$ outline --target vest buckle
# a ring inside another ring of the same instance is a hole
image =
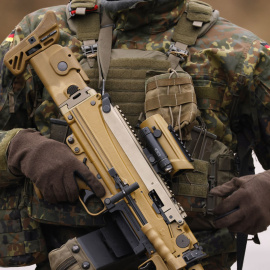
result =
[[[96,56],[98,45],[96,42],[95,44],[91,45],[82,45],[81,48],[83,52],[83,54],[84,56],[89,58],[89,57],[91,58]]]
[[[171,53],[172,54],[180,58],[180,62],[181,60],[182,62],[186,60],[184,59],[188,56],[189,52],[188,50],[184,50],[179,48],[174,45],[176,44],[171,44],[167,53],[168,57]]]

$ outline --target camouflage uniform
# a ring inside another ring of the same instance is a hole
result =
[[[201,115],[209,131],[217,135],[218,139],[235,151],[237,146],[236,132],[243,129],[251,146],[255,152],[260,162],[265,169],[270,169],[270,89],[270,50],[260,38],[220,17],[216,24],[202,37],[198,39],[195,45],[189,48],[190,54],[182,64],[182,68],[192,76]],[[47,246],[48,250],[57,247],[73,236],[86,233],[90,227],[102,225],[102,220],[94,220],[87,216],[83,209],[79,205],[72,205],[64,204],[55,206],[44,202],[39,202],[32,194],[29,181],[16,177],[10,173],[7,167],[6,152],[10,140],[18,132],[18,128],[34,128],[38,130],[45,136],[50,136],[50,118],[61,118],[59,111],[30,65],[23,75],[15,78],[3,64],[3,58],[6,52],[34,30],[42,19],[47,10],[52,10],[56,13],[61,31],[59,44],[69,47],[80,62],[84,58],[81,48],[82,42],[74,35],[68,23],[65,6],[58,6],[39,10],[25,17],[1,45],[0,127],[1,131],[0,136],[0,174],[1,198],[10,191],[14,206],[9,206],[9,210],[17,207],[20,200],[21,220],[28,219],[29,223],[24,223],[24,231],[41,227],[40,232],[46,233]],[[121,12],[110,12],[115,22],[115,28],[113,34],[113,48],[149,50],[156,50],[166,53],[170,45],[174,27],[185,8],[184,0],[170,2],[164,5],[156,6],[150,1],[139,9],[132,9]],[[234,262],[235,248],[232,235],[227,234],[228,238],[224,238],[222,232],[211,240],[211,229],[202,230],[195,234],[204,245],[205,250],[211,257],[210,264],[204,269],[229,269],[230,265]],[[5,213],[0,219],[9,221],[10,217],[7,213],[7,201],[0,203],[1,213]],[[97,72],[93,72],[90,77],[90,85],[97,90]],[[9,223],[0,222],[0,232],[8,234],[9,230],[4,228]],[[23,188],[31,191],[24,193],[23,200],[17,198]],[[107,89],[110,93],[114,85],[108,77]],[[45,249],[42,258],[31,261],[34,263],[42,261],[46,255]],[[215,91],[215,97],[206,95],[210,89]],[[9,256],[17,256],[16,249],[11,250]],[[4,187],[19,184],[16,190]],[[100,206],[97,201],[91,206],[96,208]],[[62,225],[69,225],[64,230]],[[136,101],[131,104],[136,106]],[[5,244],[3,238],[1,244]],[[53,225],[43,225],[48,223]],[[41,229],[45,226],[46,230]]]

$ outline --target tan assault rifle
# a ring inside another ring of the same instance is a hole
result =
[[[159,114],[148,119],[141,124],[141,130],[147,147],[143,149],[123,117],[119,108],[111,105],[108,95],[102,95],[87,86],[89,80],[69,48],[55,44],[59,39],[59,31],[55,14],[48,11],[39,26],[25,39],[6,54],[4,61],[6,65],[14,75],[20,75],[25,69],[27,62],[31,64],[53,99],[59,107],[73,134],[67,138],[67,143],[78,159],[85,163],[94,174],[99,176],[107,194],[102,199],[105,208],[99,213],[91,213],[85,205],[88,195],[87,190],[85,196],[80,197],[81,202],[90,215],[111,214],[117,213],[121,222],[120,229],[135,254],[143,253],[148,257],[137,269],[177,270],[181,269],[198,270],[203,269],[198,260],[206,255],[199,246],[197,241],[184,219],[186,215],[179,203],[177,203],[159,174],[172,176],[185,170],[192,170],[193,167],[185,150],[165,121]],[[106,260],[102,253],[111,253],[106,250],[101,250],[100,260],[92,257],[91,261],[96,269],[107,269],[105,265],[113,265],[114,258]],[[77,239],[85,247],[85,251],[91,258],[91,244],[82,237]],[[80,183],[80,188],[88,190],[88,187]]]

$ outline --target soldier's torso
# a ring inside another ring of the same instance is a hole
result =
[[[189,48],[190,53],[186,60],[181,64],[182,68],[189,73],[192,77],[196,93],[198,107],[209,131],[218,136],[218,139],[234,149],[236,141],[230,127],[230,115],[233,97],[238,92],[245,82],[241,81],[242,75],[242,61],[244,52],[250,45],[251,40],[247,37],[240,38],[241,34],[240,30],[221,18],[207,34],[197,40],[196,45]],[[173,26],[181,10],[175,10],[174,18],[170,20],[166,19],[163,26],[158,29],[146,26],[139,30],[127,24],[125,32],[123,22],[119,21],[114,31],[112,56],[105,90],[110,94],[112,103],[119,105],[132,125],[135,126],[141,112],[144,112],[145,90],[145,82],[148,77],[162,72],[166,72],[171,66],[166,54],[171,43],[171,38],[174,30]],[[50,118],[61,118],[59,111],[44,88],[39,94],[34,91],[36,85],[40,85],[40,81],[35,75],[29,79],[26,72],[25,77],[30,84],[25,93],[19,93],[22,86],[17,88],[18,95],[15,95],[15,113],[26,112],[29,117],[24,123],[24,127],[34,126],[46,136],[50,135]],[[102,220],[96,221],[88,217],[80,207],[67,205],[56,207],[45,203],[41,204],[34,198],[32,202],[32,216],[39,221],[74,226],[98,226],[102,224]],[[82,43],[69,28],[66,15],[66,8],[64,6],[54,8],[60,23],[61,32],[60,45],[70,47],[90,78],[90,86],[98,90],[98,74],[97,61],[94,59],[90,61],[84,56],[81,47]],[[31,15],[33,29],[37,26],[46,10],[41,10]],[[98,203],[94,203],[93,207],[99,207]],[[12,123],[16,124],[16,120],[12,119]]]
[[[248,36],[241,37],[241,30],[221,18],[207,34],[197,40],[196,45],[189,48],[190,53],[185,62],[181,64],[182,68],[192,76],[196,94],[198,106],[209,131],[217,135],[219,140],[230,146],[234,146],[235,140],[230,127],[230,113],[233,96],[245,82],[242,75],[242,59],[245,52],[250,45],[251,41]],[[145,90],[145,82],[148,77],[156,72],[166,72],[171,65],[167,58],[166,54],[171,43],[171,37],[174,31],[173,27],[158,29],[160,31],[146,29],[145,33],[139,34],[139,29],[123,31],[121,21],[114,32],[113,45],[114,50],[106,83],[106,90],[111,96],[113,104],[119,104],[131,123],[135,125],[140,112],[144,112]],[[32,117],[33,122],[44,135],[49,135],[49,118],[59,118],[59,111],[53,104],[45,89],[40,93],[34,93],[35,86],[41,84],[36,76],[29,78],[26,72],[25,77],[30,83],[30,87],[26,89],[27,93],[15,94],[15,113],[22,110]],[[98,90],[98,74],[97,63],[94,59],[90,66],[81,49],[82,42],[76,38],[76,34],[70,30],[67,21],[65,6],[54,8],[59,19],[61,31],[61,36],[59,44],[70,47],[90,78],[90,86]],[[33,29],[37,26],[46,10],[41,10],[31,15]],[[142,50],[145,54],[130,54],[129,50],[137,50]],[[18,89],[14,91],[19,93],[21,88],[18,80]],[[159,51],[155,55],[151,57],[151,51]],[[33,109],[34,103],[38,103],[38,107]],[[29,125],[29,121],[22,121],[25,125]],[[17,121],[12,119],[13,126]]]

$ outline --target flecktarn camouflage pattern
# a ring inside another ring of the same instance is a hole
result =
[[[217,136],[217,139],[235,151],[237,146],[236,133],[240,129],[244,131],[261,164],[266,169],[270,169],[270,91],[270,51],[262,40],[253,34],[220,17],[216,24],[189,49],[189,55],[181,65],[192,77],[201,116],[209,131]],[[0,246],[0,258],[10,258],[25,252],[15,245],[8,251],[3,247],[6,242],[10,242],[8,235],[11,230],[15,241],[20,242],[20,235],[24,233],[24,239],[38,241],[44,240],[38,223],[53,224],[54,231],[63,224],[73,227],[90,228],[102,225],[102,220],[92,220],[79,205],[50,205],[45,202],[39,202],[36,197],[30,196],[24,205],[18,204],[18,192],[16,196],[9,193],[12,189],[4,187],[18,183],[22,184],[18,188],[23,187],[24,180],[10,174],[6,164],[6,152],[9,142],[20,128],[35,128],[48,138],[50,134],[50,118],[61,118],[59,111],[30,65],[23,75],[14,78],[3,64],[3,58],[6,52],[34,30],[42,19],[47,10],[52,10],[56,13],[61,31],[60,45],[70,47],[78,60],[82,62],[91,81],[90,85],[97,89],[98,68],[95,61],[90,65],[85,59],[81,48],[82,42],[70,28],[65,5],[39,10],[25,17],[1,45],[0,55],[1,63],[0,72],[1,76],[0,101],[0,161],[0,175],[1,197]],[[174,26],[185,9],[184,0],[170,1],[166,4],[152,0],[137,4],[136,9],[132,7],[121,12],[112,10],[109,13],[116,23],[113,35],[113,49],[136,49],[164,53],[168,51],[174,30]],[[135,72],[130,68],[136,67],[136,60],[122,59],[120,67],[118,60],[112,61],[112,68],[109,72],[106,91],[113,93],[115,88],[124,95],[115,94],[113,102],[126,105],[127,115],[131,113],[131,107],[143,108],[144,81],[150,73],[151,65],[142,72],[138,66]],[[235,247],[234,236],[226,230],[217,231],[202,222],[199,215],[190,221],[190,226],[199,241],[210,258],[205,261],[205,269],[229,269],[235,258]],[[122,72],[132,74],[132,81],[140,80],[139,89],[132,89],[133,83],[121,87],[121,78],[117,77]],[[35,244],[28,246],[28,252],[35,254],[41,253],[40,258],[46,254],[45,245],[39,250]],[[30,257],[22,263],[30,264],[38,262],[36,257]],[[1,260],[2,265],[15,265],[16,262]],[[100,206],[99,202],[92,202],[91,207],[97,210]],[[16,225],[23,218],[26,222],[21,228]],[[124,99],[133,97],[137,101],[133,104]],[[68,237],[66,233],[66,238],[62,236],[58,243],[64,243]],[[48,250],[54,247],[46,237]],[[12,211],[7,208],[7,202],[11,205]],[[29,230],[32,238],[27,238]],[[166,63],[161,70],[167,68]],[[29,219],[29,215],[37,221]],[[129,93],[125,94],[126,89]]]
[[[0,266],[25,266],[31,264],[39,263],[47,259],[47,250],[44,237],[40,227],[41,224],[29,217],[28,209],[29,199],[27,196],[31,194],[26,191],[27,182],[24,188],[23,181],[19,186],[12,185],[6,188],[2,188],[0,192],[0,246]]]

